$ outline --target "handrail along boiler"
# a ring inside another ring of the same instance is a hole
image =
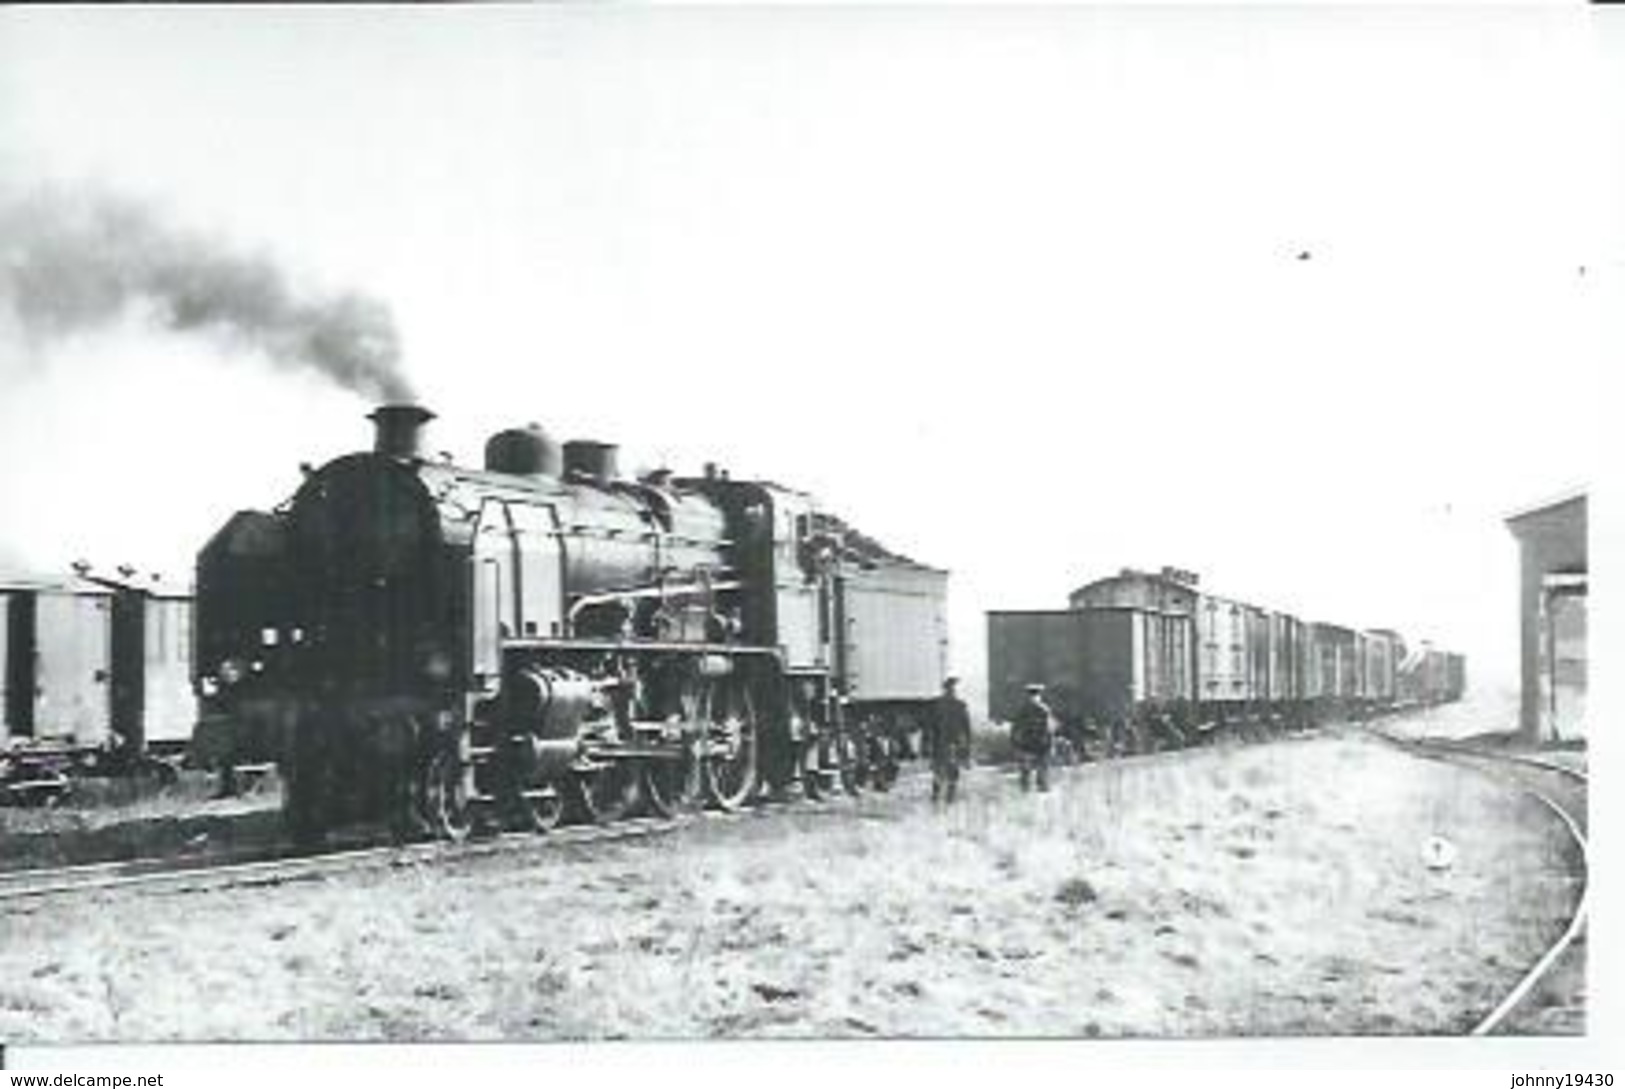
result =
[[[887,551],[793,490],[716,471],[681,479],[663,471],[629,481],[618,474],[615,446],[578,440],[559,448],[535,425],[493,435],[481,470],[422,457],[422,428],[434,415],[417,405],[389,405],[375,410],[376,445],[310,471],[292,500],[272,512],[241,511],[210,541],[199,556],[197,681],[207,716],[239,752],[263,749],[282,767],[289,828],[300,839],[317,839],[335,825],[387,815],[400,829],[460,838],[480,821],[544,829],[570,810],[603,821],[645,805],[664,815],[702,803],[739,806],[761,791],[889,785],[946,673],[945,573]]]

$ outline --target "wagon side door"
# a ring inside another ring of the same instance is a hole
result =
[[[35,737],[80,746],[103,746],[110,737],[111,603],[107,596],[52,590],[39,593],[36,606]]]
[[[190,737],[197,718],[196,698],[190,685],[192,636],[191,631],[192,602],[185,598],[151,596],[146,599],[145,609],[143,734],[147,744],[184,742]]]

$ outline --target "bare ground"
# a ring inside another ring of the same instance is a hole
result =
[[[212,798],[215,782],[210,774],[185,771],[176,782],[162,786],[141,778],[78,780],[69,796],[50,806],[0,806],[0,871],[186,854],[275,842],[280,835],[279,792],[274,783],[261,785],[237,798]]]
[[[507,1039],[805,1036],[1181,1036],[1465,1032],[1561,929],[1577,895],[1555,827],[1542,809],[1475,775],[1407,756],[1352,733],[1081,768],[1059,776],[1051,794],[1022,796],[1004,773],[979,771],[956,808],[934,812],[915,781],[894,797],[802,805],[767,818],[695,824],[658,839],[555,851],[527,864],[505,857],[205,894],[101,894],[0,913],[0,1037],[15,1042],[316,1039]],[[1430,869],[1422,845],[1436,835],[1455,846],[1453,865]]]

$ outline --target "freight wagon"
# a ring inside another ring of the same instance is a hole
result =
[[[0,578],[0,779],[10,797],[26,797],[61,791],[70,771],[153,772],[168,777],[189,742],[197,716],[191,685],[191,597],[185,590],[122,568],[116,575],[94,574],[83,565],[67,576]]]
[[[1396,676],[1396,689],[1399,702],[1403,704],[1426,706],[1459,700],[1465,692],[1465,660],[1461,655],[1440,650],[1424,641],[1406,656],[1399,666]]]
[[[1066,610],[989,612],[988,617],[990,714],[996,721],[1009,721],[1024,700],[1027,684],[1045,683],[1045,696],[1067,738],[1088,751],[1130,745],[1137,747],[1184,740],[1191,726],[1194,686],[1192,638],[1195,626],[1190,615],[1124,604]]]

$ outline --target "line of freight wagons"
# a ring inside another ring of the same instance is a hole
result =
[[[1305,622],[1291,615],[1198,591],[1196,575],[1167,567],[1155,574],[1131,570],[1087,584],[1071,594],[1066,610],[998,611],[988,613],[989,711],[992,719],[1008,722],[1024,698],[1027,685],[1044,684],[1047,700],[1063,726],[1077,730],[1120,725],[1159,727],[1177,738],[1237,721],[1273,721],[1296,724],[1382,708],[1459,699],[1465,687],[1465,659],[1423,645],[1413,649],[1392,629],[1357,630],[1332,624]]]

